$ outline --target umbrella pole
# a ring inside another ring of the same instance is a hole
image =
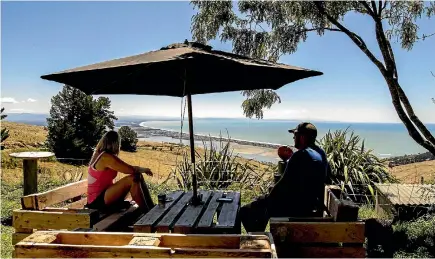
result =
[[[193,205],[199,204],[201,200],[198,196],[197,189],[197,178],[195,164],[195,155],[194,144],[193,123],[192,108],[191,93],[187,94],[188,113],[189,123],[189,132],[190,146],[191,156],[192,176],[192,182],[193,194],[192,201]]]

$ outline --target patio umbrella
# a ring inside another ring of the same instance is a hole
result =
[[[250,58],[226,52],[214,50],[209,46],[199,43],[184,41],[186,42],[172,44],[159,50],[71,69],[51,74],[41,76],[41,78],[65,84],[79,89],[87,94],[94,95],[126,94],[145,95],[157,95],[179,97],[187,97],[192,172],[193,202],[197,203],[199,199],[197,195],[197,182],[195,170],[195,159],[191,95],[224,92],[261,89],[277,89],[289,83],[302,79],[323,74],[320,72],[297,67]]]

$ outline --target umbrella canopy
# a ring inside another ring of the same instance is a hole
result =
[[[197,43],[185,43],[183,44],[173,44],[156,51],[75,68],[60,72],[42,76],[43,79],[51,80],[77,88],[86,93],[95,95],[104,94],[162,95],[167,96],[182,97],[189,94],[193,95],[198,94],[260,89],[277,89],[286,84],[309,77],[321,75],[321,72],[306,69],[287,65],[252,59],[231,53],[213,50],[208,46]]]
[[[189,123],[190,146],[192,167],[193,204],[199,204],[201,199],[197,194],[197,182],[195,170],[195,158],[191,95],[222,92],[262,89],[277,89],[286,84],[308,77],[322,75],[320,72],[292,66],[254,59],[226,52],[212,50],[210,46],[186,41],[182,44],[178,43],[164,47],[157,51],[153,51],[138,55],[108,61],[76,68],[52,74],[42,76],[41,78],[65,84],[79,89],[87,94],[97,95],[102,94],[125,94],[148,95],[159,95],[179,97],[187,96]]]

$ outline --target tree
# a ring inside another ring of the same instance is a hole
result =
[[[6,128],[2,128],[4,129],[1,129],[1,149],[3,149],[4,148],[3,143],[9,136],[9,130],[6,129]],[[4,110],[4,106],[3,109],[2,107],[0,111],[1,117],[0,115],[0,120],[2,121],[8,116],[5,114],[3,114]]]
[[[106,130],[114,128],[114,120],[118,120],[110,109],[111,101],[106,97],[100,97],[95,100],[90,96],[75,88],[64,86],[62,90],[55,96],[51,100],[52,106],[50,110],[50,117],[47,119],[48,127],[47,147],[59,158],[90,159],[94,148]]]
[[[417,21],[423,17],[432,17],[435,13],[435,2],[413,1],[285,1],[238,1],[238,9],[242,15],[237,15],[233,9],[233,3],[228,1],[193,1],[193,6],[199,10],[192,18],[192,31],[194,40],[204,43],[219,36],[222,41],[232,41],[234,53],[265,59],[276,62],[282,54],[290,54],[296,51],[299,43],[306,40],[309,33],[316,32],[320,37],[326,32],[340,32],[347,36],[367,57],[377,68],[382,75],[388,87],[393,105],[399,117],[405,126],[410,136],[420,145],[435,155],[435,138],[421,121],[415,113],[399,81],[399,75],[393,49],[391,45],[392,41],[400,42],[401,47],[409,51],[417,41],[423,40],[435,34],[419,35]],[[381,58],[376,57],[373,51],[368,48],[363,38],[356,33],[348,29],[342,21],[345,15],[352,12],[367,15],[373,22],[373,31],[376,37],[377,45],[381,53]],[[248,97],[242,105],[246,116],[262,118],[262,109],[267,108],[280,99],[275,92],[261,90],[242,92]],[[268,98],[259,98],[266,95]]]
[[[122,126],[118,131],[121,141],[121,150],[126,151],[128,151],[133,152],[131,151],[136,151],[136,145],[138,141],[137,137],[137,133],[129,127],[127,126]]]

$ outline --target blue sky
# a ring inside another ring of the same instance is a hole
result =
[[[1,9],[1,66],[1,90],[2,104],[8,112],[48,113],[51,97],[59,92],[61,84],[40,79],[41,75],[79,66],[154,50],[175,42],[181,42],[191,38],[190,28],[191,18],[195,11],[189,2],[1,2]],[[305,43],[300,44],[297,53],[281,57],[280,62],[322,71],[325,75],[299,81],[277,90],[283,100],[265,112],[265,119],[302,119],[359,122],[398,122],[399,120],[391,103],[391,99],[385,83],[377,69],[357,47],[343,34],[332,32],[320,37],[311,33]],[[393,45],[398,63],[400,81],[420,119],[427,123],[435,123],[434,106],[430,97],[435,97],[435,80],[429,72],[435,70],[435,36],[415,45],[411,52],[403,51],[397,43]],[[110,96],[113,110],[119,115],[180,116],[180,99],[171,97],[139,96]],[[241,106],[244,97],[238,92],[193,96],[194,115],[198,117],[243,117]],[[347,26],[361,35],[372,50],[376,43],[371,22],[367,18],[351,14],[343,21]],[[421,33],[434,33],[435,17],[430,20],[425,19],[420,22]],[[231,44],[212,40],[211,45],[216,49],[231,51]]]

